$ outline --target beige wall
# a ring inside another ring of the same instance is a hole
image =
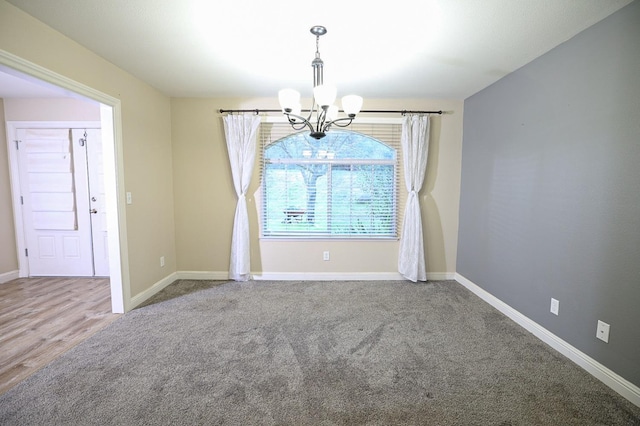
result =
[[[100,121],[100,107],[99,103],[85,100],[69,98],[45,98],[39,99],[30,98],[26,99],[5,99],[5,114],[4,116],[7,121]]]
[[[198,271],[219,272],[228,271],[232,223],[236,204],[224,136],[224,129],[219,109],[252,108],[275,108],[278,100],[274,99],[172,99],[172,128],[176,225],[177,265],[179,271]],[[441,109],[447,111],[445,115],[433,117],[427,177],[420,198],[422,208],[427,257],[427,269],[431,274],[455,272],[457,241],[462,133],[463,102],[447,100],[366,100],[366,109]],[[258,208],[256,198],[259,182],[259,175],[255,172],[247,200],[251,225],[252,270],[256,275],[312,273],[339,275],[384,274],[397,273],[397,241],[318,241],[314,242],[258,240]],[[322,253],[325,249],[331,251],[331,261],[322,261]]]
[[[125,187],[119,191],[131,191],[134,204],[126,206],[131,295],[136,296],[175,270],[228,272],[231,228],[236,202],[230,173],[219,108],[275,108],[277,103],[276,97],[269,99],[169,99],[163,94],[5,2],[0,0],[0,48],[29,61],[121,100]],[[367,109],[445,109],[448,114],[434,117],[427,179],[420,197],[425,224],[427,268],[430,273],[455,272],[457,241],[463,102],[453,100],[365,100]],[[338,273],[396,273],[398,242],[322,241],[318,242],[259,241],[257,211],[254,193],[258,188],[257,173],[250,191],[249,204],[252,233],[252,269],[255,274]],[[323,263],[321,253],[325,250],[331,250],[331,261]],[[166,267],[159,267],[159,256],[166,256]]]
[[[4,102],[0,98],[0,275],[17,271],[18,267],[16,252],[16,248],[14,224],[12,207],[7,148],[5,123],[2,117],[4,117]]]
[[[147,84],[122,70],[4,1],[0,0],[0,48],[19,57],[111,96],[121,101],[124,162],[122,166],[124,170],[125,188],[120,188],[121,192],[132,191],[134,203],[126,207],[126,216],[128,243],[128,259],[130,284],[131,297],[141,293],[176,269],[174,228],[170,115],[170,99]],[[159,256],[165,256],[166,266],[160,268]]]

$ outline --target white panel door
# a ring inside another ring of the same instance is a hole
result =
[[[86,144],[87,154],[90,212],[94,267],[95,276],[109,276],[108,241],[106,206],[105,201],[104,172],[103,163],[101,133],[100,129],[87,129],[85,130],[75,129],[71,131],[73,141],[84,140]]]
[[[29,276],[94,276],[89,206],[86,145],[72,140],[69,129],[17,129],[18,155],[24,231],[28,253]]]

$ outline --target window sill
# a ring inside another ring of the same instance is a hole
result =
[[[343,236],[337,237],[322,237],[300,236],[263,236],[259,237],[259,241],[271,241],[310,242],[326,241],[343,242],[351,241],[364,242],[395,242],[399,241],[399,237],[360,237],[356,236],[352,237]]]

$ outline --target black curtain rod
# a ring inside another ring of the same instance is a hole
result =
[[[425,111],[403,110],[361,110],[360,113],[399,113],[403,115],[408,114],[443,114],[443,110],[435,111]],[[220,109],[219,112],[222,113],[238,113],[253,112],[257,115],[261,112],[268,113],[283,112],[279,109],[252,109],[230,110]],[[309,112],[309,110],[303,110],[300,112]]]

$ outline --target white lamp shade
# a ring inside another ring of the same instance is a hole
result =
[[[363,102],[363,98],[359,96],[355,95],[347,95],[342,98],[342,105],[343,109],[347,115],[357,115],[360,111],[362,107]]]
[[[326,85],[317,85],[313,90],[315,100],[318,105],[322,107],[332,105],[336,98],[337,91],[334,86]]]
[[[283,89],[279,91],[278,96],[280,105],[283,111],[286,109],[290,109],[295,110],[296,106],[300,105],[300,94],[298,91],[291,89]]]
[[[326,117],[328,121],[332,121],[336,119],[337,119],[339,110],[337,106],[336,105],[332,105],[328,108]]]
[[[301,115],[301,111],[302,107],[301,108],[301,103],[298,102],[297,104],[293,105],[291,113],[292,114],[300,116]]]

